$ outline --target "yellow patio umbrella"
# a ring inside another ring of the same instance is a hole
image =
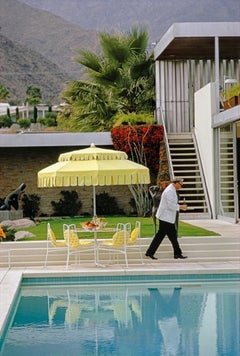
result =
[[[93,215],[96,216],[96,196],[95,187],[98,186],[121,185],[144,184],[150,184],[149,168],[129,160],[125,152],[107,149],[102,149],[92,144],[89,148],[73,151],[66,153],[60,154],[58,162],[47,167],[38,172],[38,187],[62,187],[85,186],[93,186]]]

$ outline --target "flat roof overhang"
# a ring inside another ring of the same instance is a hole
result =
[[[110,132],[102,132],[94,133],[96,132],[86,133],[71,133],[63,132],[65,133],[55,132],[50,133],[42,132],[44,133],[30,132],[24,132],[22,133],[14,134],[10,133],[0,134],[0,148],[8,148],[37,147],[64,147],[68,146],[71,147],[90,146],[91,143],[93,143],[97,146],[112,146],[112,140]]]
[[[155,60],[170,60],[203,59],[208,60],[206,59],[214,60],[215,56],[215,38],[218,38],[219,44],[219,59],[240,59],[240,22],[214,22],[212,23],[204,22],[202,23],[176,23],[171,26],[154,48],[154,56]]]

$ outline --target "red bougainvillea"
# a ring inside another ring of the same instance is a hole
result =
[[[112,139],[114,148],[117,150],[125,151],[130,159],[138,163],[146,165],[149,169],[152,175],[156,177],[159,175],[159,157],[161,142],[164,143],[164,131],[162,125],[136,125],[132,126],[126,125],[127,126],[122,125],[114,128],[111,131]]]
[[[166,147],[164,139],[162,142],[161,140],[159,155],[159,169],[157,179],[157,185],[159,185],[160,186],[163,191],[169,183],[170,182],[170,178],[168,160],[166,151]]]

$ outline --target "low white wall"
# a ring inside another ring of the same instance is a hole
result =
[[[0,210],[0,222],[4,221],[5,220],[13,220],[22,219],[23,217],[23,211],[21,210],[16,210],[18,211],[13,210],[13,211],[6,210],[2,210],[1,212]]]
[[[214,203],[215,199],[214,186],[214,141],[212,125],[212,118],[215,111],[215,88],[214,83],[210,83],[194,93],[195,107],[195,133],[199,149],[206,181],[207,186],[209,194],[210,203],[213,209],[213,215],[215,215]]]

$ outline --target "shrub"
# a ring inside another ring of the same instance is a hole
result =
[[[54,212],[53,216],[68,216],[72,217],[78,215],[80,210],[82,206],[82,204],[78,198],[78,195],[76,191],[62,191],[60,192],[64,199],[60,198],[59,202],[51,201],[51,202]]]
[[[119,113],[115,115],[114,119],[115,121],[113,127],[117,127],[123,125],[153,125],[156,121],[152,114],[142,113],[143,114],[138,114],[134,112],[133,113],[123,114],[124,113]]]
[[[37,119],[37,122],[42,124],[48,127],[57,126],[57,120],[56,122],[57,114],[56,112],[47,112],[44,118],[42,117]]]
[[[32,219],[33,219],[37,216],[38,216],[40,208],[40,196],[36,194],[32,194],[28,195],[24,194],[22,198],[23,206],[23,215]]]
[[[116,127],[111,130],[111,134],[114,148],[121,151],[125,151],[130,159],[140,164],[147,166],[150,170],[152,175],[157,176],[159,168],[159,155],[160,143],[164,137],[164,131],[161,125],[125,125]]]
[[[233,85],[225,91],[225,96],[226,100],[228,100],[235,96],[239,96],[240,94],[240,83],[237,83]]]
[[[47,118],[45,120],[45,125],[49,127],[57,126],[57,123],[55,118],[51,117]]]
[[[45,120],[46,122],[45,118],[41,117],[40,117],[38,118],[37,119],[37,123],[44,125],[45,125]]]
[[[107,193],[103,192],[105,193],[101,193],[96,196],[96,210],[98,215],[124,215],[124,211],[118,207],[118,205],[116,201],[116,198],[111,196]]]
[[[4,116],[0,116],[0,127],[11,127],[11,126],[13,123],[12,118],[7,115],[2,115]]]
[[[45,116],[48,120],[48,118],[55,119],[57,118],[57,112],[55,111],[48,111],[50,112],[46,112]]]
[[[21,118],[16,122],[18,123],[20,127],[25,129],[30,128],[31,124],[31,120],[28,118]]]
[[[46,115],[46,126],[50,127],[53,126],[57,126],[57,114],[58,116],[57,112],[53,111],[49,111],[51,112],[47,112]]]

